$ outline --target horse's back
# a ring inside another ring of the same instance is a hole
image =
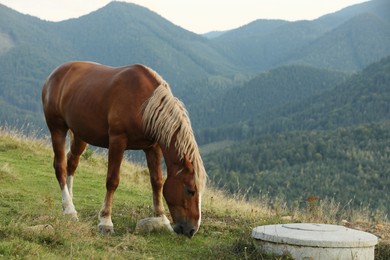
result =
[[[89,62],[69,62],[60,66],[51,73],[43,86],[42,95],[43,109],[49,128],[54,124],[63,125],[84,138],[87,142],[102,146],[106,145],[108,129],[115,127],[126,129],[132,128],[139,132],[142,131],[142,118],[141,120],[142,105],[152,94],[154,90],[159,84],[158,80],[149,69],[141,65],[133,65],[122,67],[111,67]]]
[[[89,91],[93,92],[100,91],[104,88],[110,88],[120,84],[127,84],[127,88],[136,88],[145,87],[149,84],[156,86],[159,84],[155,74],[153,76],[153,71],[142,65],[137,64],[120,67],[111,67],[91,62],[75,61],[77,62],[68,62],[61,65],[52,72],[45,83],[43,90],[43,95],[48,91],[53,91],[57,90],[61,91],[65,91],[65,88],[70,88],[74,92]],[[90,90],[87,88],[94,88]]]

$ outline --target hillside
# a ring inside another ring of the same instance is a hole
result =
[[[292,65],[278,68],[259,74],[239,87],[229,89],[209,100],[191,114],[193,121],[197,129],[203,129],[219,127],[225,127],[235,123],[237,124],[252,121],[261,115],[267,115],[275,109],[291,104],[298,103],[310,97],[319,95],[327,90],[331,89],[347,78],[347,75],[339,72],[324,70],[306,66]]]
[[[227,32],[218,37],[211,39],[220,49],[224,51],[225,55],[233,60],[243,68],[252,71],[260,71],[285,64],[288,57],[298,49],[300,49],[326,32],[326,28],[309,21],[290,22],[278,20],[258,20],[249,24]]]
[[[306,196],[313,194],[321,198],[332,197],[344,203],[350,203],[355,206],[368,205],[374,209],[380,208],[390,212],[387,194],[390,184],[389,159],[390,133],[390,57],[368,67],[336,87],[317,95],[269,112],[246,124],[241,123],[219,132],[219,136],[241,137],[243,132],[247,133],[247,140],[236,142],[231,147],[215,150],[205,155],[206,166],[212,179],[221,186],[228,187],[233,192],[243,188],[250,189],[252,194],[268,194],[272,197],[283,196],[290,204],[301,203]]]
[[[51,34],[47,27],[45,22],[33,17],[20,14],[2,5],[0,5],[0,89],[0,119],[1,125],[7,124],[19,126],[25,124],[42,125],[40,98],[40,88],[44,79],[48,74],[68,53],[65,47],[61,54],[65,54],[60,58],[55,46],[58,45],[58,38]]]
[[[259,75],[241,88],[227,91],[224,99],[214,100],[192,114],[196,121],[200,117],[209,118],[208,125],[204,125],[198,132],[199,142],[203,144],[223,140],[237,140],[254,137],[266,133],[274,133],[305,130],[333,130],[340,127],[379,122],[389,120],[390,80],[390,56],[376,63],[372,64],[362,71],[348,77],[344,75],[324,70],[320,70],[307,67],[295,66],[281,68]]]
[[[372,0],[364,3],[348,7],[332,14],[329,14],[312,21],[303,21],[291,22],[272,20],[258,20],[236,29],[227,32],[211,40],[224,51],[225,55],[236,61],[242,67],[248,70],[257,71],[264,70],[283,65],[299,63],[321,68],[335,69],[349,72],[361,69],[383,57],[390,55],[390,19],[388,14],[390,10],[390,2],[385,0]]]
[[[213,48],[205,38],[185,30],[146,8],[133,4],[118,2],[113,2],[104,7],[83,17],[53,24],[53,26],[63,39],[71,43],[73,49],[79,53],[79,59],[93,60],[97,62],[114,66],[126,65],[130,63],[142,63],[154,68],[177,88],[194,78],[202,78],[210,75],[227,73],[233,71],[228,67],[233,66],[217,50]]]
[[[317,38],[314,42],[300,50],[294,56],[290,62],[314,65],[318,67],[339,70],[346,70],[355,71],[363,68],[371,63],[376,61],[390,54],[389,52],[390,40],[390,22],[384,20],[374,14],[369,13],[365,13],[356,16],[347,21],[328,33],[323,34],[322,36]]]
[[[257,120],[257,126],[266,125],[262,130],[271,131],[302,130],[305,129],[333,129],[347,126],[380,122],[390,120],[390,56],[369,66],[361,72],[354,75],[343,83],[321,94],[308,99],[296,104],[288,105],[280,109],[273,114],[271,119],[265,124],[261,116]]]
[[[209,189],[203,196],[203,215],[201,228],[192,240],[172,233],[156,232],[148,234],[138,234],[134,232],[136,223],[140,219],[153,216],[151,187],[147,170],[139,166],[124,161],[121,168],[121,182],[116,192],[113,207],[113,220],[116,226],[115,234],[111,236],[100,235],[97,231],[98,215],[105,192],[106,158],[96,154],[86,153],[82,158],[75,177],[74,196],[75,205],[79,214],[79,222],[66,219],[62,215],[60,190],[52,168],[52,151],[44,140],[35,140],[21,137],[17,134],[0,129],[0,258],[30,258],[63,259],[75,258],[79,259],[92,258],[102,259],[113,258],[129,258],[133,259],[156,258],[162,259],[217,258],[229,259],[236,258],[244,258],[245,255],[260,256],[253,247],[250,236],[252,227],[269,222],[277,221],[281,219],[264,205],[245,202],[243,199],[234,199],[227,197],[220,191]],[[32,232],[28,227],[48,224],[54,227],[53,231]],[[229,209],[224,208],[229,204]]]
[[[56,23],[43,21],[36,18],[18,13],[0,4],[0,106],[0,111],[10,112],[0,118],[0,122],[19,126],[27,122],[40,128],[44,128],[41,112],[40,92],[42,84],[51,71],[61,63],[71,60],[90,60],[114,66],[118,66],[135,63],[145,64],[155,69],[180,93],[185,93],[193,81],[215,75],[221,76],[234,73],[238,70],[203,37],[187,31],[173,24],[150,10],[133,4],[117,2],[112,2],[106,6],[88,15],[78,18]]]
[[[333,29],[343,23],[357,15],[367,13],[374,14],[385,21],[390,22],[390,18],[388,14],[390,10],[389,3],[387,0],[373,0],[367,1],[362,3],[353,5],[342,9],[336,12],[325,15],[315,20],[315,22],[321,23],[322,25]]]
[[[211,39],[189,32],[147,9],[134,4],[113,2],[102,8],[82,17],[61,22],[46,22],[31,16],[23,15],[0,4],[0,99],[1,123],[19,127],[26,124],[45,129],[40,108],[40,91],[42,83],[49,73],[62,62],[73,60],[90,60],[115,66],[134,63],[142,63],[154,68],[169,82],[175,94],[189,106],[190,112],[200,110],[205,103],[233,88],[240,86],[254,75],[281,66],[296,64],[349,72],[359,70],[371,63],[390,54],[390,22],[386,10],[390,10],[388,1],[374,0],[347,8],[312,21],[289,22],[278,20],[258,20],[236,29],[225,32]],[[206,115],[198,118],[207,122],[211,121]]]
[[[390,164],[388,147],[390,147],[390,121],[380,124],[373,124],[342,128],[332,131],[311,131],[291,132],[283,134],[267,135],[241,142],[217,151],[205,155],[205,165],[213,182],[234,192],[245,189],[251,195],[266,194],[272,198],[281,197],[288,202],[288,206],[304,206],[308,197],[313,195],[322,199],[332,198],[346,205],[356,208],[364,206],[373,211],[380,209],[390,214],[390,207],[388,203],[390,199],[388,192],[390,185]]]
[[[232,192],[248,190],[251,196],[260,193],[276,201],[278,197],[286,197],[286,204],[302,206],[308,193],[322,198],[332,197],[354,207],[365,205],[374,209],[389,210],[382,200],[388,197],[381,195],[388,186],[388,149],[381,144],[388,144],[390,105],[390,35],[389,0],[373,0],[347,8],[312,21],[258,20],[239,28],[222,33],[210,39],[187,31],[145,8],[129,3],[113,2],[102,8],[82,17],[61,22],[49,22],[18,13],[0,4],[0,127],[9,126],[44,136],[47,129],[43,121],[40,92],[42,83],[52,70],[62,62],[70,60],[91,60],[115,66],[139,62],[155,68],[170,84],[174,94],[184,101],[189,111],[198,143],[205,146],[204,152],[207,169],[212,180]]]
[[[35,140],[1,129],[0,137],[0,257],[8,259],[12,258],[79,259],[91,258],[98,259],[116,258],[147,259],[151,258],[166,259],[281,259],[255,251],[251,237],[251,228],[262,225],[286,222],[281,218],[287,214],[293,214],[294,221],[305,221],[327,223],[342,223],[374,233],[381,238],[376,254],[377,259],[386,259],[390,254],[388,246],[390,225],[377,215],[374,222],[367,211],[356,211],[347,207],[341,208],[328,201],[319,202],[315,212],[307,211],[287,211],[283,205],[274,204],[272,209],[267,205],[268,198],[260,198],[250,203],[244,198],[237,195],[233,198],[227,196],[222,192],[209,187],[203,196],[202,207],[202,224],[198,233],[191,239],[179,235],[161,232],[155,232],[148,234],[140,234],[133,231],[138,220],[152,215],[151,204],[151,190],[147,171],[141,167],[126,162],[122,164],[121,182],[115,194],[113,209],[113,220],[116,226],[116,233],[108,237],[97,233],[97,215],[104,197],[106,158],[89,152],[82,156],[79,168],[75,176],[74,199],[79,215],[79,221],[73,221],[63,217],[61,211],[61,197],[58,185],[51,165],[52,153],[45,140]],[[40,225],[52,227],[43,230],[31,229]]]

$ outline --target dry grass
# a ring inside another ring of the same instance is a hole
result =
[[[121,169],[121,183],[116,193],[113,209],[113,219],[117,233],[113,236],[102,236],[96,231],[97,216],[104,194],[105,179],[107,163],[106,155],[92,152],[82,158],[75,180],[75,205],[79,212],[80,221],[76,222],[65,219],[61,214],[60,193],[51,167],[52,155],[48,140],[31,138],[7,129],[0,129],[0,215],[4,216],[0,219],[0,257],[29,258],[47,258],[51,259],[74,258],[80,259],[91,258],[105,259],[110,258],[127,258],[140,259],[149,258],[172,259],[200,258],[233,259],[269,259],[255,250],[251,237],[251,229],[260,225],[293,222],[310,222],[339,224],[373,233],[380,237],[381,241],[377,251],[377,259],[386,259],[390,254],[390,226],[385,215],[379,212],[370,212],[365,208],[353,209],[348,205],[342,205],[334,199],[318,199],[308,202],[306,209],[288,208],[283,200],[271,199],[265,196],[250,199],[244,194],[231,194],[209,186],[203,195],[202,202],[202,225],[197,235],[190,240],[171,234],[162,234],[138,235],[134,231],[137,220],[152,216],[151,191],[148,172],[145,168],[125,161]],[[27,227],[49,223],[55,228],[55,233],[37,233],[25,232]]]

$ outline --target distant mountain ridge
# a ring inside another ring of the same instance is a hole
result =
[[[390,23],[371,13],[363,13],[352,18],[331,31],[316,39],[314,43],[306,47],[300,51],[299,57],[293,59],[292,63],[315,64],[319,67],[338,70],[344,70],[347,68],[352,71],[356,71],[367,65],[384,57],[383,54],[388,53],[390,41]]]
[[[345,81],[334,88],[325,91],[321,94],[311,97],[304,101],[281,108],[276,113],[282,118],[288,118],[288,122],[283,122],[289,129],[298,130],[327,130],[334,129],[338,127],[346,127],[356,125],[377,123],[379,122],[390,121],[390,56],[367,67],[363,71],[352,76]],[[270,120],[269,129],[276,128],[280,128],[280,119]]]
[[[258,20],[236,29],[227,32],[211,40],[221,48],[227,56],[236,61],[243,67],[249,70],[262,70],[287,64],[304,64],[316,67],[346,71],[356,71],[390,54],[390,3],[385,0],[373,0],[345,8],[335,13],[326,15],[312,21],[302,21],[290,22],[278,20]],[[352,53],[358,56],[356,60],[350,53],[351,47],[347,43],[352,44],[352,52],[355,45],[359,45],[359,52]]]
[[[266,74],[260,75],[249,82],[240,89],[233,89],[227,92],[221,101],[212,101],[194,113],[196,118],[207,113],[209,121],[199,129],[199,143],[209,143],[211,139],[215,141],[228,140],[243,140],[265,134],[273,134],[294,131],[333,130],[339,127],[348,127],[356,125],[378,123],[390,120],[390,56],[376,63],[372,64],[362,71],[349,77],[343,74],[298,66],[289,66],[276,69]],[[282,78],[286,81],[277,82],[276,78]],[[266,87],[272,84],[272,88]],[[230,118],[231,114],[236,116]]]
[[[55,29],[60,32],[64,40],[70,41],[73,47],[83,59],[92,60],[105,64],[116,66],[126,65],[130,63],[142,63],[157,69],[164,76],[175,85],[179,86],[194,74],[204,78],[214,73],[221,73],[231,71],[226,64],[225,58],[212,48],[204,38],[173,24],[164,18],[143,7],[133,4],[118,2],[112,2],[106,6],[88,15],[54,24]],[[208,53],[208,57],[203,57],[200,53]]]
[[[327,26],[332,29],[340,25],[353,17],[364,13],[368,13],[375,14],[379,18],[388,22],[390,22],[390,16],[388,15],[390,11],[390,6],[388,0],[372,0],[358,4],[353,5],[342,9],[336,12],[324,15],[313,21]]]
[[[281,67],[259,74],[238,88],[233,88],[225,91],[221,96],[217,96],[192,113],[194,120],[203,123],[197,128],[218,127],[226,127],[231,124],[252,121],[260,115],[268,114],[272,111],[287,104],[303,101],[307,98],[318,95],[330,89],[344,81],[348,76],[343,73],[299,65],[290,65]],[[205,114],[209,115],[202,120],[197,118]]]
[[[63,62],[71,60],[90,60],[114,66],[136,63],[142,63],[155,69],[169,82],[174,92],[189,105],[190,110],[197,110],[199,105],[206,99],[212,99],[211,92],[221,96],[225,90],[238,87],[247,79],[257,74],[280,66],[296,64],[350,72],[359,70],[383,57],[390,55],[390,18],[386,15],[390,2],[381,0],[373,0],[368,2],[352,6],[312,21],[289,22],[280,20],[258,20],[210,39],[190,32],[170,22],[159,15],[143,7],[134,4],[119,2],[112,2],[102,8],[82,17],[59,22],[49,22],[27,15],[23,15],[0,4],[0,110],[5,111],[0,118],[0,122],[6,122],[11,125],[27,121],[37,125],[43,126],[40,104],[40,90],[43,81],[54,68]]]

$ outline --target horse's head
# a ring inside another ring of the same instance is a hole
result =
[[[196,184],[196,178],[193,165],[186,157],[181,161],[184,167],[176,174],[169,174],[164,184],[163,193],[173,220],[175,224],[173,228],[176,233],[185,235],[190,238],[198,231],[201,219],[201,195],[199,189]]]

